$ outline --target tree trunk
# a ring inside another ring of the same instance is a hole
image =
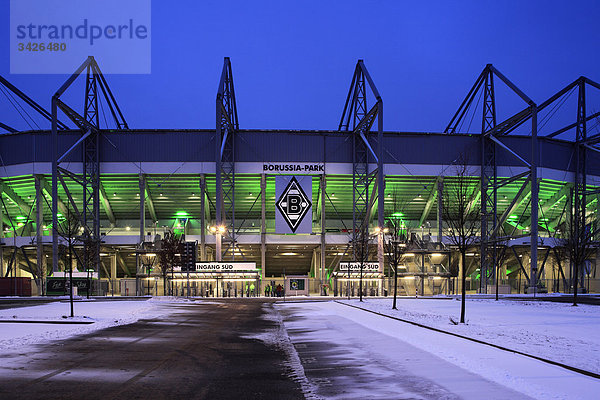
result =
[[[69,282],[70,290],[69,288],[70,296],[70,317],[74,317],[73,295],[73,289],[72,268],[72,245],[70,241],[69,242]]]
[[[573,306],[577,306],[577,296],[578,292],[579,276],[579,263],[576,259],[576,261],[574,264],[574,285]]]
[[[465,309],[466,287],[466,250],[462,249],[461,252],[461,259],[462,265],[461,280],[462,284],[461,293],[461,310],[460,323],[465,323]]]
[[[360,268],[360,272],[359,289],[359,297],[361,303],[363,300],[363,263],[361,260]]]
[[[396,305],[397,299],[397,277],[398,265],[396,265],[394,271],[394,292],[393,305],[392,309],[397,309]]]

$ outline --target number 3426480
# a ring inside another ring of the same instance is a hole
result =
[[[47,43],[27,42],[29,43],[18,43],[17,48],[18,51],[41,52],[48,51],[52,52],[53,51],[66,51],[66,43],[51,42]]]

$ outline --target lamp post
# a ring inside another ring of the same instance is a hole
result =
[[[210,230],[214,235],[215,233],[216,253],[216,261],[221,261],[222,259],[222,237],[226,232],[227,230],[225,226],[221,225],[217,226],[212,226],[211,225]]]
[[[384,264],[384,252],[385,234],[389,232],[389,229],[386,227],[376,227],[375,232],[377,236],[377,258],[381,268],[382,268],[382,272],[383,276],[381,280],[381,290],[383,295],[383,288],[384,280],[385,272],[384,274],[385,269]]]
[[[218,226],[212,226],[210,229],[213,234],[215,234],[216,254],[216,261],[218,262],[222,261],[222,236],[226,233],[227,229],[223,224]],[[216,283],[216,295],[218,298],[218,286],[219,282],[217,276]]]

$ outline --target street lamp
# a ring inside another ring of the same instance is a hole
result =
[[[224,225],[220,225],[218,226],[212,226],[211,225],[210,230],[214,235],[215,233],[216,253],[216,261],[221,261],[222,253],[221,246],[222,236],[226,233],[227,229]]]
[[[384,279],[385,274],[384,261],[384,237],[390,230],[386,227],[379,227],[379,226],[375,228],[375,232],[377,236],[377,260],[382,269],[381,288],[382,295],[383,294],[385,278]]]

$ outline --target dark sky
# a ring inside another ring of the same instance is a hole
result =
[[[600,3],[596,1],[483,1],[362,1],[350,0],[258,1],[154,0],[152,7],[152,75],[109,76],[108,80],[132,128],[214,128],[214,102],[223,56],[232,58],[241,128],[336,129],[356,60],[363,58],[384,100],[386,130],[441,132],[486,63],[492,63],[535,101],[540,102],[582,74],[600,82]],[[59,75],[39,76],[9,74],[8,45],[8,0],[1,0],[1,14],[0,73],[48,108],[50,96],[67,77]],[[521,105],[507,97],[506,105],[498,98],[498,111],[502,119]],[[13,113],[4,99],[0,97],[0,117],[11,119],[6,113]]]

